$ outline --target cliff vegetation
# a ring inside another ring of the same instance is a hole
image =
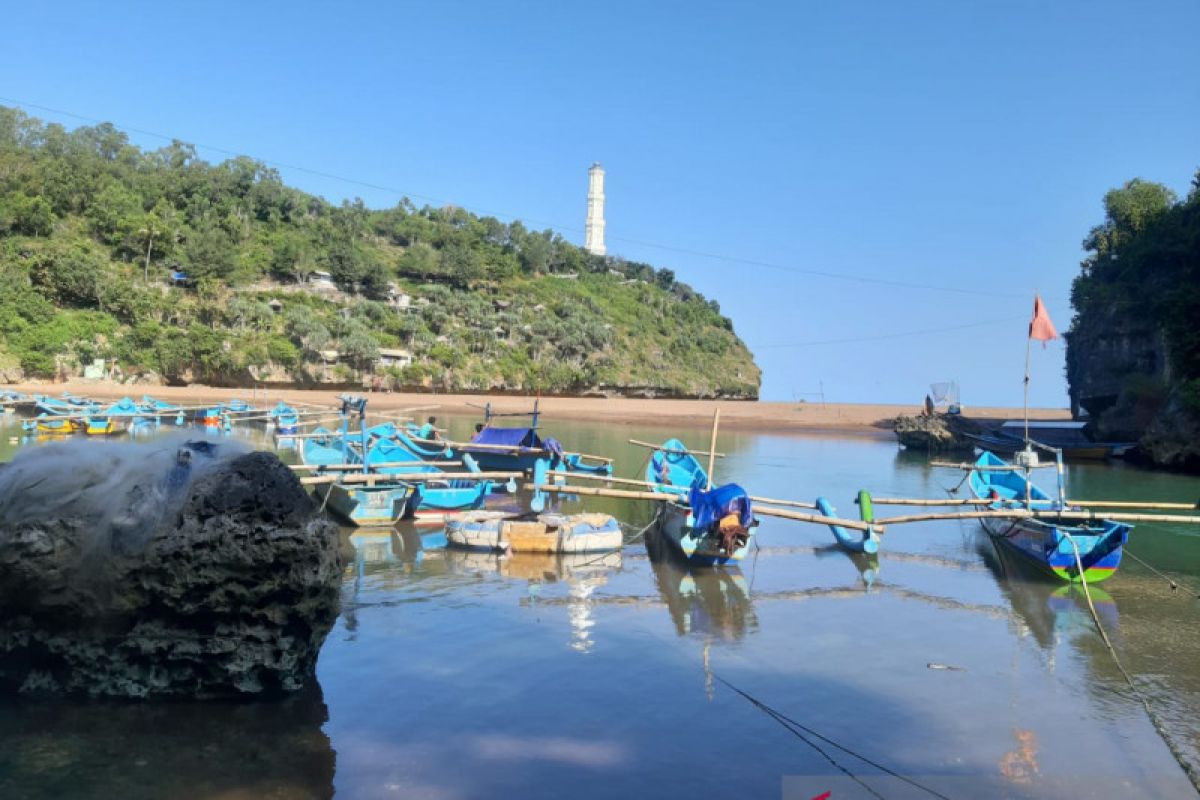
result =
[[[1168,187],[1136,178],[1105,195],[1106,220],[1091,231],[1083,244],[1088,253],[1071,291],[1075,316],[1068,336],[1067,373],[1074,410],[1085,409],[1094,418],[1099,436],[1106,438],[1139,439],[1146,458],[1159,465],[1200,470],[1200,172],[1196,173],[1189,195],[1181,200]]]
[[[0,370],[7,378],[76,376],[87,367],[173,383],[378,383],[450,391],[602,392],[654,395],[755,397],[761,380],[754,359],[714,300],[707,300],[666,269],[588,253],[554,233],[475,215],[457,207],[417,207],[406,198],[392,208],[372,211],[359,200],[335,204],[285,185],[276,170],[245,156],[210,165],[179,140],[157,150],[142,150],[109,123],[69,131],[0,105]]]

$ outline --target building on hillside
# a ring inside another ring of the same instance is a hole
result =
[[[308,283],[311,288],[318,290],[336,290],[336,286],[333,281],[330,273],[325,271],[315,271],[309,274]]]
[[[589,169],[589,182],[587,200],[587,215],[585,233],[585,249],[593,255],[602,256],[606,255],[606,247],[604,241],[605,226],[604,213],[605,196],[604,191],[605,172],[599,162],[595,162]]]
[[[410,366],[413,362],[413,356],[408,350],[398,349],[379,348],[376,366],[385,368],[390,367],[404,368]]]

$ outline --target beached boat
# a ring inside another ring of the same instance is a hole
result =
[[[652,453],[645,470],[645,481],[653,486],[653,491],[677,495],[678,500],[659,502],[656,523],[659,531],[686,559],[697,564],[721,564],[742,559],[748,551],[757,522],[754,518],[750,498],[738,484],[728,484],[707,490],[708,476],[705,469],[679,439],[670,439]]]
[[[506,551],[530,553],[587,553],[617,550],[623,545],[623,536],[618,520],[606,514],[590,513],[568,515],[545,513],[532,518],[513,518],[507,514],[483,511],[469,513],[447,523],[446,532],[447,544],[454,547],[486,551]]]
[[[1112,457],[1123,457],[1136,443],[1126,442],[1094,442],[1086,434],[1086,421],[1029,421],[1028,426],[1028,436],[1040,445],[1062,451],[1063,457],[1068,460],[1102,460]],[[1024,449],[1026,445],[1025,422],[1017,420],[1008,420],[992,433],[963,433],[964,437],[979,449],[1002,455],[1012,455]]]
[[[982,518],[984,528],[998,545],[1010,548],[1054,576],[1072,582],[1080,582],[1079,562],[1088,583],[1106,579],[1115,572],[1121,562],[1122,550],[1132,526],[1111,520],[1084,521],[1079,524],[1065,524],[1046,519],[1020,518],[1014,519]],[[975,468],[967,473],[968,484],[975,498],[994,501],[985,508],[998,511],[1027,508],[1026,497],[1034,510],[1063,510],[1068,520],[1072,508],[1063,506],[1030,481],[1029,477],[1020,470],[1012,470],[1007,462],[986,450],[975,462]]]

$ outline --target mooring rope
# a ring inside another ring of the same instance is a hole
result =
[[[836,767],[860,784],[876,797],[882,797],[880,794],[839,764],[819,747],[805,737],[801,732],[818,739],[867,764],[889,775],[943,800],[950,800],[948,797],[869,758],[798,722],[739,688],[718,674],[713,673],[713,678],[777,721],[820,753]]]
[[[1130,551],[1127,546],[1123,548],[1125,554],[1149,570],[1154,574],[1167,582],[1172,590],[1176,590],[1180,588],[1179,583],[1169,576],[1154,567]],[[1196,594],[1196,598],[1200,598],[1200,594]]]
[[[1152,725],[1197,792],[1200,793],[1200,774],[1190,765],[1171,739],[1163,725],[1146,698],[1136,685],[1130,673],[1126,670],[1102,624],[1093,602],[1083,566],[1079,548],[1073,536],[1065,531],[1060,531],[1072,545],[1080,581],[1091,617],[1100,636],[1115,664],[1136,699],[1141,703]]]

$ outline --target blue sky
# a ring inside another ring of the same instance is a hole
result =
[[[1068,295],[1087,230],[1102,219],[1102,193],[1134,176],[1164,182],[1183,195],[1200,162],[1200,2],[1003,2],[575,3],[558,1],[494,3],[24,3],[9,7],[0,34],[0,102],[21,101],[403,191],[419,202],[452,203],[559,231],[582,244],[587,166],[599,159],[608,171],[608,251],[666,268],[719,302],[764,368],[763,398],[783,401],[819,391],[837,401],[919,401],[933,380],[958,379],[967,404],[1020,404],[1025,332],[1033,291],[1040,291],[1061,331],[1070,321]],[[396,193],[282,168],[287,181],[335,200],[358,195],[376,208],[395,204]],[[1034,353],[1034,403],[1064,406],[1063,347],[1057,342]],[[74,127],[80,120],[26,105],[30,113]],[[134,133],[137,143],[156,148],[160,140]]]

